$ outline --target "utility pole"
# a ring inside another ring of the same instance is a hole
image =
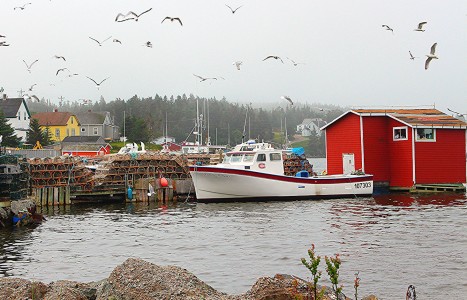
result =
[[[126,130],[125,126],[126,118],[126,112],[124,109],[123,116],[123,132],[124,138],[123,136],[124,144],[126,143]]]
[[[19,93],[19,97],[23,97],[23,95],[25,91],[24,92],[21,88],[19,91],[16,91]]]
[[[66,99],[62,96],[61,96],[57,98],[61,101],[59,101],[59,105],[61,108],[64,99]]]

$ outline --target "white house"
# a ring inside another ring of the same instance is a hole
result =
[[[314,119],[306,118],[308,119],[304,119],[302,123],[298,125],[297,126],[297,133],[299,133],[303,136],[311,136],[314,130],[318,136],[321,136],[321,132],[320,127],[321,127],[328,123],[320,118],[312,118]]]
[[[0,101],[0,109],[2,110],[5,117],[10,125],[15,131],[16,136],[22,139],[23,142],[26,141],[26,134],[29,128],[30,120],[30,113],[25,100],[22,98],[9,98],[4,94]]]

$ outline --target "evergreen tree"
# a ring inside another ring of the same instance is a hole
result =
[[[17,137],[14,131],[14,130],[8,122],[7,118],[4,115],[3,110],[0,109],[0,136],[2,136],[2,140],[1,145],[4,146],[14,147],[18,147],[21,141],[21,139]]]
[[[33,145],[35,145],[38,140],[42,146],[46,146],[50,144],[51,143],[50,132],[48,129],[48,127],[43,130],[41,129],[37,119],[33,119],[30,121],[30,125],[27,134],[27,143]]]

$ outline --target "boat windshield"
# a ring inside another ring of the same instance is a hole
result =
[[[241,162],[243,155],[242,153],[234,153],[236,154],[232,154],[231,157],[230,162],[233,163],[237,162]]]
[[[254,158],[254,154],[252,153],[250,154],[245,154],[243,160],[245,162],[252,162]]]
[[[226,164],[230,163],[230,161],[231,155],[227,154],[226,154],[223,159],[223,163]]]

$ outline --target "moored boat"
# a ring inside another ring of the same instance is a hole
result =
[[[318,175],[313,172],[311,167],[306,159],[293,159],[299,156],[292,151],[275,149],[264,144],[264,147],[240,147],[225,154],[222,164],[207,166],[190,165],[190,172],[196,192],[196,197],[199,202],[248,201],[284,200],[335,198],[363,196],[370,196],[373,192],[373,176],[359,172],[352,174],[330,175]]]

